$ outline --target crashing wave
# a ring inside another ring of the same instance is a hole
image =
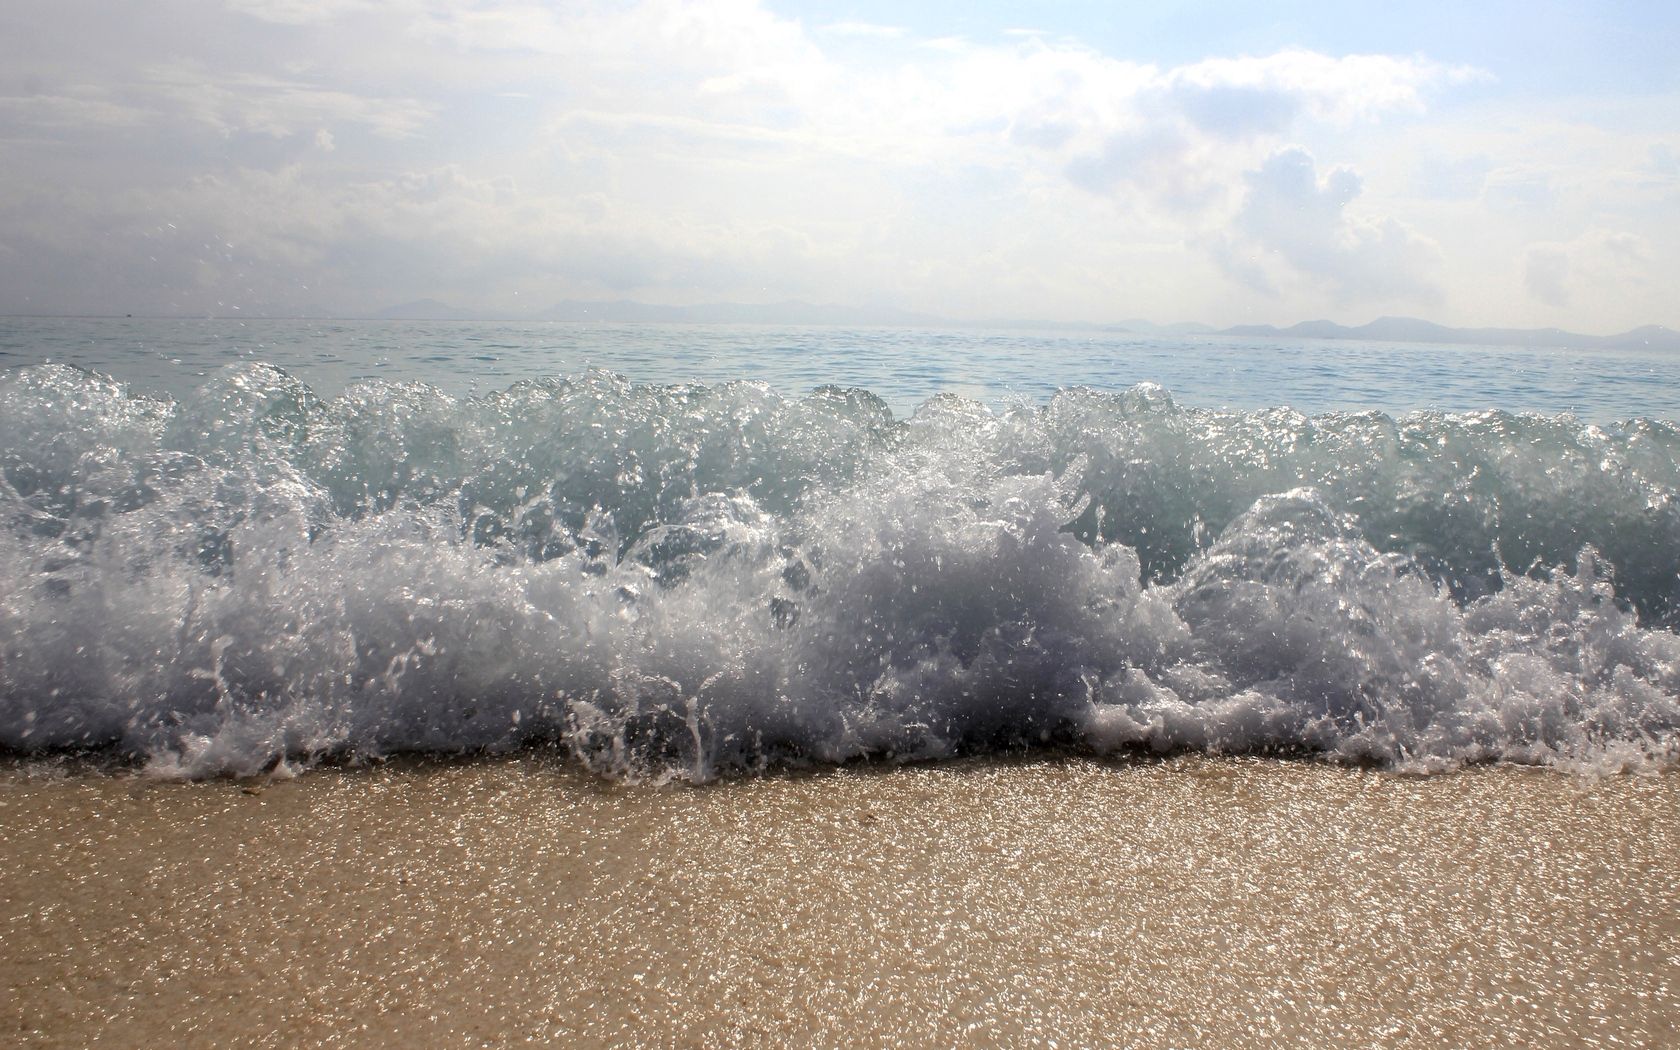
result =
[[[337,755],[506,750],[548,740],[610,776],[702,778],[783,763],[922,758],[1034,746],[1311,753],[1425,770],[1490,759],[1609,768],[1672,767],[1680,754],[1680,430],[1652,420],[1598,428],[1567,417],[1206,411],[1181,407],[1155,386],[1112,395],[1076,390],[1000,414],[956,397],[934,398],[902,422],[868,391],[827,388],[791,399],[754,384],[649,388],[598,372],[459,401],[426,386],[366,383],[329,402],[270,366],[235,365],[182,403],[137,397],[116,382],[56,365],[0,373],[0,746],[15,750],[107,747],[179,775],[240,774]]]

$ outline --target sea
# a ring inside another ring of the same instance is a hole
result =
[[[1426,773],[1494,762],[1604,771],[1673,769],[1680,760],[1680,363],[1673,353],[1023,330],[112,318],[0,318],[0,749],[21,755],[98,755],[166,777],[270,776],[407,754],[480,755],[549,748],[612,780],[698,782],[792,768],[1058,753],[1287,755]]]

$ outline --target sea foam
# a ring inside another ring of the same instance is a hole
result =
[[[642,387],[603,372],[531,383],[464,401],[419,384],[360,383],[328,402],[274,367],[232,365],[182,402],[141,398],[111,380],[59,365],[0,372],[0,746],[18,751],[108,747],[170,775],[205,776],[404,751],[500,751],[550,741],[609,776],[697,778],[791,763],[920,758],[1033,747],[1309,753],[1423,770],[1491,759],[1612,769],[1673,767],[1680,753],[1680,430],[1655,420],[1593,427],[1569,417],[1208,411],[1181,406],[1157,386],[1110,394],[1070,389],[1045,404],[997,412],[958,397],[936,397],[900,421],[869,391],[826,388],[792,399],[758,385]]]

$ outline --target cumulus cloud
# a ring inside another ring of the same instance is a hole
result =
[[[1129,185],[1154,198],[1177,204],[1208,202],[1213,188],[1240,170],[1232,168],[1306,119],[1340,125],[1377,119],[1388,113],[1420,111],[1429,89],[1475,77],[1474,71],[1419,59],[1364,55],[1338,58],[1292,49],[1270,55],[1208,60],[1170,68],[1121,61],[1073,47],[1030,40],[1019,52],[1018,62],[1029,75],[1009,113],[1013,141],[1060,154],[1069,179],[1092,192],[1105,193]]]
[[[1197,152],[1279,136],[1303,118],[1340,124],[1421,110],[1427,89],[1472,77],[1474,72],[1417,59],[1392,59],[1379,54],[1336,57],[1295,50],[1238,59],[1212,59],[1167,69],[1114,59],[1080,49],[1033,40],[1021,52],[1021,62],[1033,72],[1025,103],[1010,114],[1016,140],[1071,151],[1070,168],[1082,185],[1103,188],[1147,170],[1178,171],[1200,160]]]
[[[1356,120],[1373,119],[1394,111],[1421,112],[1425,107],[1425,93],[1432,87],[1486,78],[1486,74],[1470,67],[1445,65],[1422,58],[1379,55],[1332,56],[1290,48],[1269,56],[1209,59],[1172,70],[1163,77],[1165,87],[1194,113],[1198,112],[1222,130],[1240,130],[1252,123],[1276,128],[1296,111],[1305,110],[1318,118],[1345,124]]]
[[[1429,301],[1441,295],[1432,275],[1439,262],[1437,246],[1392,218],[1374,219],[1348,213],[1348,207],[1361,193],[1362,181],[1355,171],[1341,166],[1319,176],[1313,155],[1297,146],[1278,151],[1245,177],[1247,193],[1234,225],[1239,240],[1222,240],[1216,253],[1231,275],[1253,287],[1272,291],[1274,267],[1257,260],[1276,260],[1288,271],[1331,290],[1339,302],[1361,302],[1394,298]]]
[[[1414,210],[1354,174],[1350,143],[1396,117],[1410,120],[1479,73],[1416,56],[1331,55],[1298,49],[1172,64],[1129,61],[1048,33],[926,40],[905,29],[859,22],[803,23],[748,0],[554,4],[508,0],[157,0],[143,11],[84,0],[30,1],[30,33],[0,40],[0,58],[26,90],[0,97],[0,138],[10,145],[0,183],[0,240],[12,259],[58,259],[52,281],[0,265],[0,308],[28,308],[105,309],[112,296],[210,310],[219,301],[292,301],[302,284],[327,309],[356,311],[429,295],[491,310],[519,296],[864,300],[955,314],[1023,313],[1092,318],[1156,307],[1116,296],[1174,294],[1171,313],[1225,305],[1236,286],[1287,298],[1287,311],[1427,299],[1437,287],[1435,250]],[[1469,165],[1442,199],[1469,207],[1520,196],[1525,173],[1555,179],[1544,165],[1513,163],[1482,142],[1438,150],[1443,165]]]

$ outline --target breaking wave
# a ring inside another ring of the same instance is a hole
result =
[[[1044,404],[998,412],[960,398],[936,397],[900,421],[869,391],[827,388],[793,399],[752,383],[650,388],[602,373],[525,384],[465,401],[420,384],[363,383],[328,402],[272,366],[233,365],[183,402],[144,398],[98,375],[50,365],[0,372],[0,744],[11,750],[110,748],[172,775],[238,774],[404,750],[499,751],[550,741],[610,776],[703,778],[787,763],[922,758],[1038,746],[1306,753],[1427,770],[1489,759],[1604,768],[1673,767],[1680,752],[1680,428],[1644,419],[1608,427],[1537,415],[1238,412],[1182,408],[1157,386],[1111,394],[1069,389]]]

